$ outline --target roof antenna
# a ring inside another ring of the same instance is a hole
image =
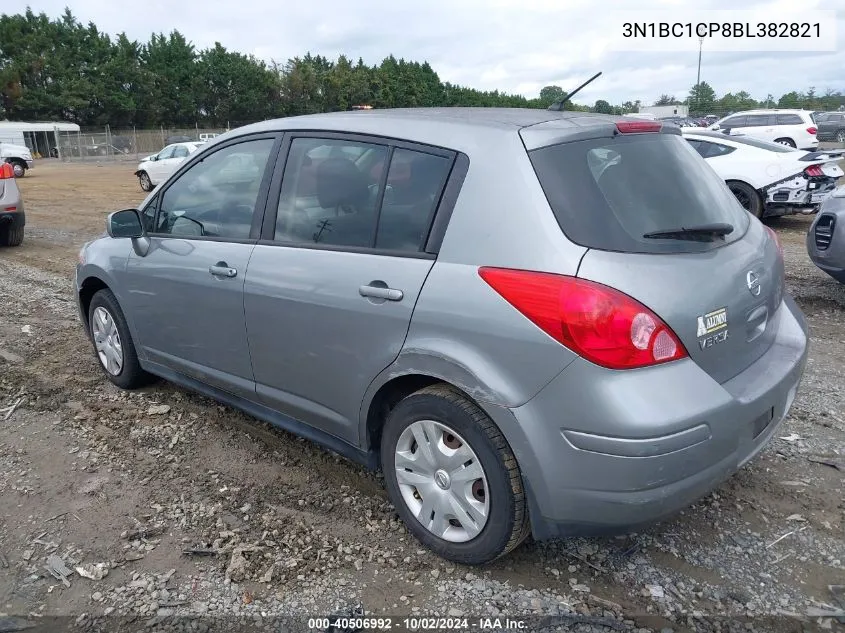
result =
[[[564,104],[571,99],[574,95],[601,75],[601,70],[574,90],[566,95],[563,99],[554,103],[547,108],[548,110],[557,111],[564,111]]]

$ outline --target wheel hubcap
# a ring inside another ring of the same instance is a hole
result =
[[[103,307],[97,307],[94,312],[93,317],[92,329],[95,346],[99,359],[104,368],[112,375],[120,374],[123,364],[122,345],[118,331],[112,315]]]
[[[421,420],[411,424],[401,434],[395,450],[395,473],[403,501],[419,522],[429,531],[440,538],[455,543],[468,541],[476,537],[486,525],[489,513],[489,498],[486,474],[477,456],[466,440],[444,424],[430,420]]]

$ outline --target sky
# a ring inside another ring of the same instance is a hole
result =
[[[99,29],[113,35],[124,31],[131,39],[147,42],[151,33],[178,30],[200,50],[220,42],[225,48],[280,62],[309,52],[335,58],[342,53],[371,65],[391,54],[410,60],[429,62],[442,80],[483,90],[499,90],[534,98],[545,85],[558,85],[568,91],[600,70],[604,74],[580,93],[573,101],[589,104],[600,98],[615,104],[639,99],[648,105],[665,93],[683,99],[696,80],[699,42],[694,37],[668,51],[614,51],[607,37],[623,28],[612,12],[627,9],[647,10],[649,20],[657,9],[671,21],[683,21],[690,16],[686,6],[699,10],[727,10],[740,5],[734,0],[643,0],[632,4],[630,0],[431,0],[315,0],[311,1],[149,0],[129,6],[125,0],[73,0],[72,11],[81,22],[93,21]],[[745,90],[757,99],[814,86],[818,94],[829,88],[845,92],[845,0],[745,0],[744,7],[767,19],[790,7],[800,7],[799,18],[808,11],[841,8],[823,25],[827,32],[837,32],[835,52],[729,52],[713,50],[717,45],[707,40],[702,46],[701,80],[706,81],[720,94]],[[31,9],[56,18],[63,12],[68,0],[31,0]]]

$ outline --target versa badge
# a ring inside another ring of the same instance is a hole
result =
[[[722,308],[697,317],[697,336],[699,339],[699,345],[702,350],[727,340],[728,336],[727,313],[726,308]]]

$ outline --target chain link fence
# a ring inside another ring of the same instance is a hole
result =
[[[162,127],[155,129],[113,129],[107,126],[99,129],[88,129],[78,132],[57,132],[56,137],[57,145],[50,150],[50,155],[65,162],[93,160],[133,161],[158,152],[168,144],[179,142],[203,142],[227,131],[227,128],[166,128]]]
[[[224,127],[195,127],[161,127],[153,129],[122,128],[113,130],[109,125],[102,128],[86,128],[79,132],[58,132],[48,134],[51,142],[55,137],[55,146],[49,148],[49,156],[60,159],[65,162],[82,161],[135,161],[158,152],[169,143],[193,141],[206,141],[228,130]],[[708,117],[695,112],[685,115],[683,109],[679,108],[679,113],[673,117],[672,112],[662,111],[657,118],[671,117],[685,120],[682,124],[690,124],[694,119],[697,125],[705,126],[731,114],[742,111],[715,109],[707,112]],[[828,147],[845,147],[845,143],[831,137],[824,145]],[[239,127],[252,122],[230,123],[230,128]],[[40,154],[46,158],[45,152],[39,147]]]

